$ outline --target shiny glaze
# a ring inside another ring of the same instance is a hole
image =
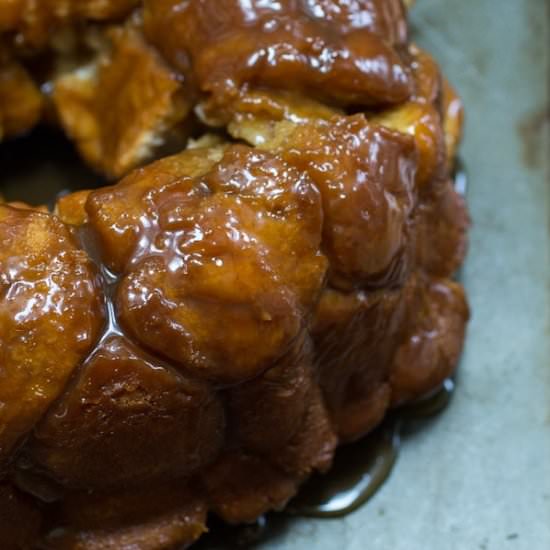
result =
[[[90,228],[100,234],[103,261],[122,276],[115,298],[120,322],[138,341],[181,365],[188,372],[223,383],[239,382],[260,374],[269,364],[285,354],[303,326],[303,313],[318,296],[327,264],[320,253],[321,210],[318,194],[307,177],[272,155],[235,146],[225,151],[213,151],[218,164],[202,160],[201,153],[188,153],[145,169],[117,187],[93,192],[87,204]],[[191,166],[198,158],[199,170],[206,170],[193,178],[170,178],[170,170]],[[258,340],[264,345],[251,351]]]
[[[464,203],[449,180],[462,122],[461,104],[430,56],[408,43],[401,2],[327,0],[230,2],[156,0],[112,32],[84,25],[86,41],[95,32],[100,44],[112,46],[91,59],[95,74],[73,59],[66,73],[51,75],[52,87],[70,83],[77,95],[57,106],[64,128],[76,138],[80,152],[99,147],[98,135],[115,155],[98,155],[101,170],[126,170],[143,159],[149,145],[167,141],[175,125],[184,132],[198,124],[172,116],[192,107],[201,123],[224,127],[192,144],[192,148],[130,173],[117,185],[61,197],[53,215],[21,204],[0,207],[0,377],[0,412],[10,425],[0,435],[2,483],[0,510],[20,510],[21,521],[34,525],[45,510],[42,546],[53,548],[153,547],[190,544],[204,532],[207,511],[231,523],[252,522],[270,510],[283,508],[312,474],[329,471],[338,444],[355,442],[379,426],[392,411],[437,389],[456,367],[468,314],[463,289],[451,277],[464,258],[468,218]],[[376,476],[355,473],[363,488],[350,497],[351,483],[345,482],[348,508],[364,498],[387,473],[389,461],[374,461]],[[55,68],[71,50],[52,42],[40,55],[52,56]],[[16,524],[8,530],[0,523],[0,537],[24,540],[25,531]],[[386,458],[392,458],[392,438],[381,439]],[[10,53],[16,59],[22,50],[5,36]],[[109,86],[96,85],[108,74]],[[77,18],[96,17],[81,10]]]
[[[364,117],[357,115],[353,117],[335,117],[327,121],[299,125],[289,137],[290,147],[280,147],[283,157],[301,170],[308,172],[321,193],[324,215],[323,248],[330,261],[330,280],[332,285],[341,288],[391,286],[401,284],[411,270],[404,252],[408,245],[410,218],[414,202],[415,152],[411,142],[399,134],[369,125]]]
[[[446,139],[442,124],[442,117],[446,112],[442,113],[438,105],[442,93],[441,76],[438,66],[430,55],[413,45],[409,48],[410,64],[414,86],[414,91],[408,100],[396,106],[375,114],[371,120],[390,128],[395,129],[410,135],[414,138],[418,157],[416,177],[416,183],[420,192],[424,192],[432,181],[445,177]]]
[[[395,464],[401,443],[401,432],[406,433],[410,426],[422,424],[430,417],[442,411],[450,402],[455,387],[452,379],[447,379],[439,390],[395,411],[379,428],[359,442],[344,446],[337,451],[331,471],[324,476],[316,476],[309,480],[289,506],[288,511],[292,514],[321,518],[333,518],[342,517],[356,510],[371,498],[388,478]]]
[[[299,0],[271,1],[255,0],[251,1],[229,0],[220,11],[218,1],[187,2],[163,0],[146,2],[145,22],[147,36],[183,74],[188,74],[191,67],[199,91],[209,96],[209,103],[206,107],[211,116],[223,117],[239,94],[246,94],[249,88],[262,87],[289,89],[340,104],[356,104],[397,103],[407,98],[411,90],[411,82],[404,63],[390,43],[404,39],[404,14],[399,2],[303,1]]]
[[[79,250],[66,227],[58,220],[45,213],[13,209],[0,204],[0,232],[2,236],[0,255],[0,352],[3,361],[0,376],[0,467],[4,466],[14,448],[28,433],[62,391],[71,375],[93,346],[103,323],[99,280],[95,267],[83,251]]]
[[[398,423],[391,420],[384,426],[359,442],[341,447],[335,456],[330,473],[326,476],[313,476],[289,505],[289,513],[305,517],[332,518],[342,517],[354,511],[364,504],[379,488],[389,476],[397,458],[400,441]]]

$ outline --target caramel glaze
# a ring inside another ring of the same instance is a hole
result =
[[[239,94],[246,93],[249,86],[290,89],[340,104],[383,104],[403,102],[411,93],[412,83],[405,64],[392,45],[403,45],[406,40],[405,14],[400,2],[349,2],[294,0],[262,2],[246,2],[235,0],[225,2],[222,10],[216,1],[198,2],[163,1],[146,2],[145,21],[146,33],[172,63],[186,74],[193,67],[193,76],[200,91],[210,95],[208,109],[225,109]]]
[[[337,445],[359,441],[395,410],[431,393],[453,373],[460,356],[468,314],[464,290],[452,277],[463,261],[469,220],[463,198],[453,188],[450,173],[462,126],[461,102],[429,56],[408,42],[406,16],[401,1],[276,0],[159,0],[142,2],[139,11],[112,31],[85,21],[117,19],[136,2],[68,2],[43,4],[53,30],[81,23],[83,39],[97,38],[98,57],[89,67],[65,62],[70,49],[53,47],[31,24],[47,20],[26,10],[10,12],[0,0],[1,45],[18,64],[35,47],[54,57],[51,86],[59,120],[84,155],[107,173],[124,172],[143,161],[176,128],[187,128],[191,111],[199,118],[201,133],[216,128],[183,151],[130,172],[117,185],[61,196],[52,213],[20,203],[0,204],[0,543],[8,549],[33,546],[90,550],[130,547],[154,550],[192,544],[205,530],[209,511],[230,524],[251,523],[270,510],[281,510],[310,476],[330,470]],[[380,444],[388,460],[373,460],[374,476],[357,475],[363,487],[344,508],[364,499],[388,473],[396,441],[394,432],[381,431]],[[72,101],[55,101],[63,90]],[[95,155],[107,142],[110,154]]]
[[[335,518],[342,517],[356,510],[372,497],[390,475],[396,461],[401,443],[401,433],[411,429],[431,416],[437,414],[447,406],[454,390],[454,382],[448,378],[439,390],[434,391],[432,395],[427,396],[397,410],[387,418],[381,426],[361,441],[343,447],[337,451],[330,472],[324,476],[316,475],[307,482],[298,495],[289,505],[288,512],[295,515],[323,518]]]

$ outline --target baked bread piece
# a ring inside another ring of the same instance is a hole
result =
[[[119,163],[118,136],[139,134],[140,107],[128,119],[120,114],[125,94],[153,107],[158,134],[165,135],[164,117],[180,99],[182,125],[192,106],[208,133],[187,149],[129,173],[116,185],[61,197],[53,214],[18,205],[0,205],[0,542],[7,548],[30,548],[39,542],[45,549],[176,548],[192,544],[205,530],[208,511],[231,523],[249,522],[271,509],[282,509],[313,471],[327,471],[337,445],[364,437],[392,408],[434,391],[456,368],[469,312],[461,285],[452,280],[466,250],[468,217],[463,199],[454,191],[450,171],[462,130],[462,105],[430,56],[407,41],[406,13],[400,1],[289,0],[273,3],[157,0],[144,3],[143,14],[113,29],[99,29],[115,46],[92,60],[99,71],[93,81],[83,79],[86,116],[74,120],[74,134],[82,151],[96,148],[96,159],[125,172],[135,162]],[[155,60],[129,72],[138,80],[121,80],[121,86],[99,86],[101,73],[112,71],[117,59]],[[55,98],[67,82],[69,91],[79,69],[58,75],[53,93],[60,112],[70,103]],[[86,141],[77,126],[88,119],[94,138]],[[156,82],[181,83],[143,95]]]
[[[0,138],[15,137],[28,131],[41,120],[60,125],[75,144],[86,162],[92,167],[110,178],[120,177],[133,168],[164,154],[183,148],[192,128],[192,119],[189,115],[193,104],[193,97],[185,87],[183,77],[169,67],[151,45],[142,38],[140,13],[132,10],[141,4],[135,0],[91,0],[79,1],[57,0],[0,0],[0,38],[6,43],[0,47]]]
[[[125,26],[113,27],[101,32],[101,41],[97,53],[85,64],[76,63],[70,70],[60,71],[52,80],[52,101],[61,125],[76,145],[86,162],[97,170],[110,177],[120,177],[135,167],[155,157],[162,148],[183,147],[189,134],[188,116],[192,107],[192,102],[186,94],[178,76],[143,39],[139,26],[130,20]]]
[[[31,129],[41,119],[43,106],[43,98],[38,88],[26,70],[13,56],[6,46],[0,41],[0,142],[5,138],[14,137]]]

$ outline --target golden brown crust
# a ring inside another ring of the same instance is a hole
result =
[[[319,194],[307,176],[296,171],[278,157],[234,145],[224,153],[218,164],[196,178],[186,178],[180,173],[173,182],[164,166],[189,163],[195,158],[209,156],[200,150],[184,153],[177,159],[164,160],[144,169],[119,186],[92,193],[88,205],[91,228],[100,233],[104,261],[122,275],[116,301],[121,323],[139,342],[164,355],[195,375],[224,382],[242,381],[259,374],[284,353],[302,328],[302,313],[318,295],[325,271],[325,260],[319,253],[321,217]],[[157,221],[152,225],[143,217],[144,210]],[[183,238],[190,230],[197,238]],[[259,340],[264,344],[258,348],[253,345]]]
[[[416,177],[417,187],[422,188],[445,176],[445,161],[446,157],[445,136],[439,104],[441,92],[441,77],[439,68],[430,55],[413,45],[409,49],[414,86],[414,92],[408,100],[400,105],[383,111],[370,118],[372,121],[402,133],[409,134],[414,138],[418,155],[418,164]]]

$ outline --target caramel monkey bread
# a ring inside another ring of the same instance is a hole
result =
[[[390,410],[435,391],[457,366],[469,312],[462,286],[452,278],[464,259],[469,218],[464,202],[454,189],[451,176],[462,127],[462,104],[432,58],[409,40],[406,6],[399,0],[0,0],[0,140],[12,139],[40,123],[61,127],[90,166],[118,183],[60,197],[53,212],[21,203],[0,203],[0,547],[4,549],[155,550],[188,547],[204,533],[209,512],[232,524],[249,523],[268,511],[282,509],[312,473],[329,471],[336,446],[359,439],[374,429]]]

